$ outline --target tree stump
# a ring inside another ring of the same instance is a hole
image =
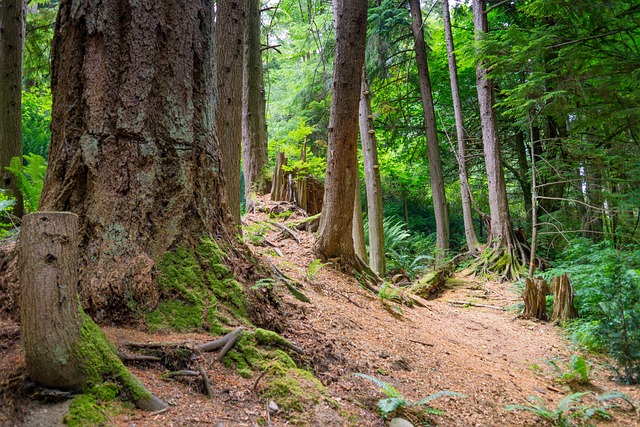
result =
[[[563,322],[578,316],[578,312],[574,305],[574,297],[571,282],[567,274],[563,274],[563,275],[552,278],[551,283],[551,287],[554,298],[554,305],[552,319],[551,319],[554,323]]]
[[[21,289],[20,294],[20,314],[23,344],[28,374],[33,381],[46,387],[71,390],[80,388],[85,380],[84,374],[73,361],[70,352],[77,342],[81,334],[82,321],[79,315],[77,290],[78,252],[78,216],[71,213],[58,212],[33,214],[24,216],[20,239],[20,255],[19,262]]]
[[[523,298],[525,306],[523,317],[528,318],[535,318],[541,320],[548,320],[546,309],[546,297],[550,292],[549,286],[545,280],[540,278],[531,279],[527,278],[526,281],[526,285]]]
[[[21,230],[19,267],[20,275],[20,319],[27,372],[33,381],[46,387],[64,390],[82,391],[86,384],[96,385],[107,378],[118,382],[129,397],[141,409],[151,411],[165,410],[168,405],[148,391],[141,382],[126,369],[116,354],[115,349],[107,340],[104,334],[94,322],[84,313],[79,305],[77,286],[78,280],[78,216],[68,212],[43,212],[24,216]]]
[[[279,151],[276,158],[276,165],[274,171],[272,182],[271,195],[271,200],[276,201],[285,200],[286,188],[286,174],[282,167],[287,165],[287,159],[284,153]]]

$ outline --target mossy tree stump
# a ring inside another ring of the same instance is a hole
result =
[[[523,317],[528,318],[535,318],[541,320],[548,320],[546,309],[546,297],[550,292],[549,286],[545,280],[540,278],[531,279],[527,277],[526,281],[526,285],[523,298],[525,306]]]
[[[81,309],[78,298],[78,216],[68,212],[43,212],[24,216],[20,240],[20,317],[27,372],[33,381],[45,387],[64,390],[83,391],[101,383],[106,379],[115,381],[121,385],[121,389],[140,409],[154,411],[165,409],[168,405],[147,390],[141,382],[127,370],[117,356],[114,348],[99,328]]]
[[[563,274],[563,275],[552,278],[551,285],[552,292],[554,296],[554,305],[552,317],[551,319],[554,323],[563,322],[578,316],[578,312],[574,305],[574,297],[571,282],[567,274]]]

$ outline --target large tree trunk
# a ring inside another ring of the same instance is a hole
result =
[[[60,3],[53,45],[52,86],[52,138],[49,161],[40,207],[42,211],[72,211],[80,216],[81,276],[81,294],[85,306],[95,316],[115,318],[133,306],[143,308],[155,305],[159,294],[156,284],[156,263],[166,252],[180,246],[193,248],[203,236],[212,236],[222,245],[234,241],[235,228],[228,209],[220,171],[221,165],[214,126],[216,91],[215,50],[212,12],[214,2],[207,0],[181,1],[106,2],[67,0]]]
[[[361,95],[359,107],[359,115],[360,131],[365,177],[367,200],[367,212],[369,229],[370,255],[370,266],[372,270],[382,277],[386,275],[384,236],[383,227],[383,211],[381,182],[377,151],[377,143],[374,131],[369,88],[364,67],[361,86]]]
[[[21,111],[22,71],[22,63],[24,43],[25,13],[23,0],[0,0],[0,88],[0,140],[0,188],[9,190],[10,194],[16,198],[16,203],[13,209],[13,214],[19,218],[23,215],[23,201],[21,193],[18,189],[16,177],[6,169],[13,157],[22,157],[22,115]]]
[[[448,0],[442,0],[443,21],[447,50],[448,64],[456,128],[456,132],[458,147],[458,165],[460,184],[464,227],[466,240],[469,251],[474,252],[480,245],[475,232],[472,213],[471,198],[471,192],[468,179],[467,158],[467,149],[464,134],[464,125],[461,100],[458,81],[457,66],[450,17]]]
[[[48,212],[28,215],[24,217],[20,241],[20,280],[21,284],[20,303],[21,332],[28,374],[33,381],[45,387],[66,390],[81,391],[86,384],[94,385],[107,379],[118,382],[139,408],[152,411],[165,409],[168,405],[148,391],[140,381],[127,371],[111,346],[99,329],[78,307],[78,219],[77,215],[67,212]]]
[[[494,101],[494,91],[493,82],[487,75],[487,71],[484,65],[480,60],[476,67],[476,82],[480,111],[484,153],[488,183],[489,202],[491,221],[491,240],[497,241],[499,245],[510,245],[511,224],[506,192],[506,187],[502,165],[500,142],[498,136],[495,112],[493,107]],[[473,0],[474,26],[476,34],[476,42],[480,41],[484,34],[488,32],[488,26],[486,16],[486,5],[484,0]]]
[[[261,53],[261,41],[260,0],[248,0],[246,34],[245,42],[246,46],[244,63],[243,84],[242,143],[242,162],[244,175],[246,208],[250,209],[253,203],[251,193],[261,195],[269,192],[268,155],[268,142],[266,116],[266,104]]]
[[[328,153],[323,208],[315,250],[320,259],[340,258],[348,265],[359,267],[351,233],[354,197],[357,175],[357,153],[358,107],[365,48],[367,11],[367,0],[335,0],[333,4],[334,8],[334,22],[336,46],[334,60],[333,87],[328,134]]]
[[[487,172],[489,204],[490,210],[490,230],[487,241],[490,242],[487,253],[481,258],[482,264],[482,270],[498,273],[501,279],[509,280],[520,275],[525,267],[529,260],[524,247],[518,243],[512,229],[506,190],[506,185],[502,165],[500,142],[498,136],[495,111],[493,107],[494,101],[494,92],[493,81],[488,77],[485,65],[482,61],[478,61],[476,67],[476,82],[480,112],[486,172]],[[473,6],[475,37],[477,46],[488,31],[486,12],[486,4],[484,0],[473,0]]]
[[[246,22],[246,0],[218,0],[216,4],[216,26],[218,86],[219,101],[216,111],[216,124],[222,159],[223,174],[225,178],[229,208],[236,224],[240,226],[240,207],[241,203],[240,174],[240,160],[242,141],[242,82],[244,53],[245,46],[244,42]]]
[[[449,249],[449,221],[440,153],[437,135],[437,131],[434,107],[428,66],[426,48],[419,0],[409,0],[410,10],[412,18],[412,27],[416,56],[416,61],[418,70],[420,89],[424,115],[424,122],[427,138],[430,178],[436,226],[437,245],[440,250],[439,257],[443,257]]]

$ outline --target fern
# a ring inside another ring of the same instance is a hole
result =
[[[521,410],[533,413],[543,420],[551,422],[555,427],[572,427],[579,425],[583,425],[582,421],[587,421],[593,417],[597,417],[609,419],[610,417],[606,407],[601,407],[597,405],[590,405],[584,406],[578,404],[584,396],[590,394],[590,392],[577,392],[569,395],[563,398],[557,405],[555,409],[547,406],[545,401],[539,397],[535,396],[528,397],[529,404],[523,405],[509,405],[505,407],[506,410],[511,411]],[[579,419],[577,424],[573,420]]]
[[[572,355],[566,366],[566,370],[564,370],[553,360],[548,360],[547,363],[551,366],[559,381],[568,384],[579,384],[583,385],[589,383],[589,375],[591,367],[591,364],[585,360],[581,355]]]
[[[411,407],[418,407],[423,406],[436,399],[445,396],[466,398],[466,396],[460,393],[449,391],[440,391],[415,402],[412,402],[404,398],[398,390],[390,384],[368,375],[355,372],[354,376],[363,378],[371,382],[379,388],[388,398],[378,400],[378,407],[381,417],[384,419],[388,418],[392,413]],[[426,408],[420,408],[420,411],[427,414],[442,415],[444,411],[427,406]]]
[[[313,283],[318,273],[322,268],[328,264],[329,263],[323,263],[320,259],[316,259],[310,263],[308,267],[306,272],[306,276],[307,280],[311,283]]]
[[[13,173],[16,176],[18,188],[23,197],[25,210],[29,213],[38,211],[37,210],[47,169],[47,162],[42,156],[35,154],[29,154],[24,156],[25,163],[24,165],[20,157],[15,157],[11,159],[10,164],[6,169]]]

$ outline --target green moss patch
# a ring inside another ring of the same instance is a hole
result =
[[[179,247],[163,256],[158,262],[158,284],[161,291],[161,301],[154,310],[145,314],[148,327],[152,332],[172,330],[181,332],[192,331],[206,331],[216,334],[222,334],[227,332],[225,325],[232,326],[239,322],[250,326],[247,316],[243,286],[236,280],[228,267],[223,264],[224,251],[210,238],[203,238],[198,246],[194,249]]]
[[[223,359],[225,366],[235,368],[242,377],[249,378],[253,375],[254,371],[265,371],[264,378],[264,385],[261,393],[263,397],[274,400],[283,410],[302,413],[321,401],[326,400],[326,389],[321,383],[311,372],[299,368],[291,357],[284,350],[269,348],[260,348],[260,345],[281,345],[289,342],[275,332],[257,329],[253,332],[244,332],[234,348]]]
[[[85,391],[85,393],[77,396],[73,399],[69,408],[69,414],[66,415],[64,421],[67,426],[72,427],[80,427],[100,425],[104,425],[108,422],[108,417],[117,415],[125,411],[133,408],[133,405],[118,401],[116,399],[120,393],[120,386],[114,383],[106,382],[95,386]]]

